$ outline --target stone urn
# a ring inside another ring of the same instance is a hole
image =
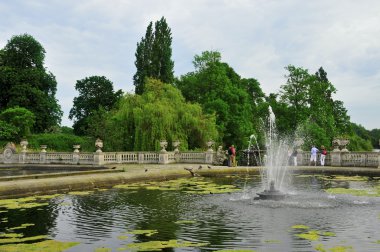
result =
[[[347,145],[351,142],[347,139],[341,139],[340,142],[340,147],[342,152],[349,152],[348,148],[347,150]]]
[[[214,141],[210,140],[205,144],[207,144],[208,150],[206,151],[211,152],[213,152],[213,149],[212,148],[215,143]]]
[[[96,152],[102,152],[103,145],[103,141],[99,138],[97,138],[95,142]]]
[[[47,145],[40,145],[41,151],[41,152],[45,153],[47,148]]]
[[[179,140],[175,140],[173,143],[173,147],[175,148],[174,151],[176,153],[180,152],[179,151],[180,141]]]
[[[168,143],[166,140],[161,140],[160,142],[161,152],[168,152],[166,150]]]
[[[340,139],[335,139],[332,141],[333,151],[334,152],[338,152],[341,150],[339,149],[340,143]]]
[[[28,141],[26,139],[22,139],[20,143],[20,145],[22,148],[22,152],[26,152],[27,151]]]
[[[74,153],[79,153],[80,145],[73,145]]]

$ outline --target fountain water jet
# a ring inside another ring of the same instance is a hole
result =
[[[288,162],[288,154],[290,149],[288,144],[286,140],[279,139],[276,129],[275,124],[275,116],[273,112],[271,107],[269,107],[268,127],[268,131],[266,134],[266,155],[264,159],[264,167],[260,168],[260,173],[264,188],[264,192],[256,193],[260,196],[254,199],[268,199],[277,200],[285,198],[286,194],[283,192],[289,179],[287,166]]]

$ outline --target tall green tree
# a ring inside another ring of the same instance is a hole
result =
[[[193,62],[195,71],[182,76],[175,84],[181,91],[187,100],[201,104],[205,112],[209,114],[215,114],[219,134],[221,137],[221,142],[225,145],[235,144],[240,149],[246,148],[248,140],[250,135],[258,132],[254,121],[258,119],[258,113],[257,104],[263,102],[262,98],[263,94],[258,82],[253,79],[242,79],[227,63],[221,62],[221,56],[219,52],[215,51],[206,51],[200,55],[196,55]]]
[[[154,31],[152,22],[149,23],[145,35],[137,45],[135,56],[136,56],[135,65],[137,70],[133,78],[135,87],[135,94],[142,94],[144,91],[145,82],[148,77],[160,80],[165,83],[173,83],[174,79],[174,63],[171,58],[172,54],[172,50],[171,45],[172,41],[171,30],[163,16],[160,20],[155,22]]]
[[[104,76],[91,76],[77,81],[75,87],[79,94],[73,101],[73,106],[70,111],[69,115],[69,119],[74,119],[74,125],[73,123],[74,132],[79,135],[83,135],[88,134],[88,130],[92,127],[96,127],[96,122],[101,123],[102,120],[96,121],[94,117],[99,117],[99,111],[106,112],[111,110],[115,105],[122,95],[121,89],[115,92],[113,88],[113,83]]]
[[[0,125],[0,139],[2,138],[6,140],[19,140],[23,137],[27,137],[31,134],[31,130],[35,122],[35,116],[32,112],[27,109],[18,107],[13,108],[9,108],[5,110],[0,113],[0,121],[4,123],[2,123],[2,128]]]
[[[113,110],[108,119],[106,125],[106,133],[104,136],[105,145],[116,150],[132,150],[136,151],[145,150],[160,150],[160,140],[165,139],[169,142],[169,150],[174,140],[181,140],[181,149],[188,149],[205,148],[208,139],[218,139],[214,115],[210,115],[204,114],[201,107],[197,104],[186,102],[180,91],[176,88],[169,84],[166,84],[158,80],[148,78],[146,84],[145,92],[141,95],[136,95],[128,94],[123,97],[115,110]]]
[[[306,145],[318,144],[323,145],[330,146],[333,138],[339,136],[351,134],[350,127],[350,121],[342,102],[333,100],[332,94],[336,93],[336,89],[327,78],[327,74],[322,67],[314,74],[309,74],[307,69],[296,67],[290,65],[285,68],[290,72],[287,76],[287,83],[281,87],[280,95],[280,99],[283,105],[280,107],[290,116],[282,117],[281,119],[289,122],[281,122],[281,125],[287,125],[284,131],[289,134],[295,133],[299,134],[304,138]]]
[[[45,51],[42,45],[31,36],[32,35],[24,34],[23,35],[13,36],[1,51],[0,56],[0,111],[9,108],[18,106],[23,107],[29,110],[35,115],[36,119],[33,130],[35,132],[42,132],[59,124],[63,113],[55,97],[57,85],[55,77],[52,73],[47,71],[44,65]]]

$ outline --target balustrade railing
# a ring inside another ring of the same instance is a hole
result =
[[[10,151],[5,151],[0,154],[0,164],[80,164],[93,165],[116,164],[149,164],[188,163],[212,163],[221,162],[217,152],[207,150],[206,152],[180,152],[178,151],[172,152],[100,152],[88,153],[75,151],[71,153],[59,152],[28,152],[24,151],[17,153]],[[325,166],[365,167],[373,167],[380,168],[380,152],[338,152],[330,151],[326,157],[325,162]],[[310,153],[307,151],[300,151],[297,155],[297,164],[300,166],[306,166],[310,165]],[[320,154],[318,154],[316,166],[320,166]],[[288,165],[292,165],[291,161]]]

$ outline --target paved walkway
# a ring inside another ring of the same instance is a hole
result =
[[[10,177],[4,177],[0,179],[0,198],[11,198],[32,195],[38,195],[56,193],[64,193],[69,191],[84,190],[92,190],[95,188],[109,188],[117,184],[127,183],[139,181],[160,180],[165,180],[183,177],[191,177],[192,175],[188,170],[190,167],[197,175],[204,176],[215,176],[219,174],[227,174],[246,173],[255,174],[259,173],[259,167],[235,167],[213,166],[209,169],[207,165],[203,165],[199,170],[199,164],[171,164],[167,165],[143,164],[135,165],[112,165],[103,170],[85,171],[74,173],[44,174]],[[297,166],[299,167],[288,167],[293,173],[312,174],[317,173],[332,174],[380,176],[380,169],[372,168],[336,167],[331,167]]]

